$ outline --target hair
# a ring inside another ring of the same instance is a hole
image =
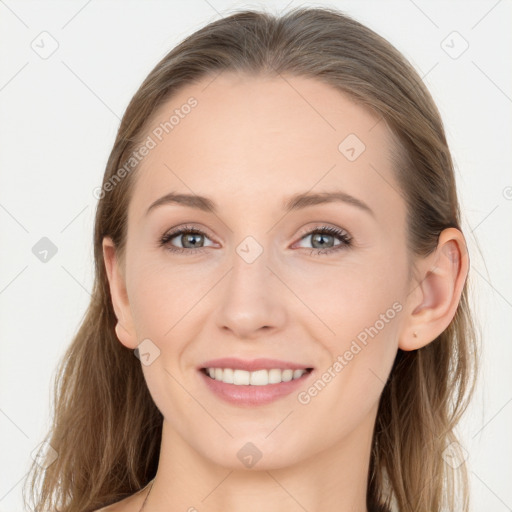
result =
[[[387,124],[394,140],[394,171],[407,207],[408,223],[407,240],[409,255],[427,256],[436,249],[440,232],[447,227],[461,228],[453,164],[440,115],[428,90],[413,67],[393,45],[367,27],[335,9],[325,8],[296,8],[280,16],[253,10],[239,11],[211,23],[184,39],[155,66],[132,98],[123,117],[105,169],[103,188],[97,207],[94,231],[95,276],[91,301],[72,342],[59,363],[53,387],[53,422],[42,446],[51,446],[59,456],[45,468],[33,462],[27,479],[35,511],[81,512],[94,510],[123,499],[144,487],[155,476],[158,464],[163,417],[150,396],[138,358],[115,337],[116,324],[102,250],[103,237],[111,237],[121,258],[124,253],[127,229],[127,212],[138,165],[109,190],[106,186],[144,139],[152,118],[162,104],[186,86],[225,71],[279,77],[283,75],[311,78],[333,87],[372,112]],[[455,429],[473,394],[477,370],[477,337],[468,301],[468,283],[466,279],[455,315],[446,330],[430,343],[415,351],[398,351],[388,379],[381,394],[372,442],[367,485],[367,507],[371,511],[438,512],[445,506],[469,510],[469,485],[465,463],[455,469],[443,461],[448,444],[457,453]]]

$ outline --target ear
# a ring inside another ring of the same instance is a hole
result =
[[[116,252],[116,248],[110,237],[104,237],[103,242],[103,254],[112,300],[113,308],[118,321],[115,328],[116,334],[121,343],[128,348],[133,349],[137,348],[136,336],[127,293],[123,267],[123,263]]]
[[[469,257],[464,237],[460,230],[453,228],[447,228],[440,233],[436,250],[419,264],[419,281],[409,295],[407,309],[408,314],[398,344],[399,348],[405,351],[415,350],[426,345],[438,337],[448,326],[455,315],[467,276],[469,267]]]

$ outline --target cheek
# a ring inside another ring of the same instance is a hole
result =
[[[407,272],[405,255],[390,251],[376,256],[372,255],[367,257],[352,256],[338,265],[311,265],[301,268],[292,268],[284,271],[287,281],[293,283],[293,290],[305,305],[304,312],[316,339],[321,339],[328,344],[331,353],[343,349],[348,341],[358,338],[363,342],[369,336],[368,329],[372,333],[371,338],[376,337],[375,326],[381,339],[396,333],[400,309],[403,309],[404,294]]]
[[[321,319],[333,332],[328,331],[319,321],[312,335],[322,344],[328,355],[319,369],[317,378],[309,388],[302,389],[298,400],[301,405],[301,428],[311,432],[322,431],[324,437],[321,443],[327,444],[346,435],[372,415],[376,410],[380,396],[396,356],[401,319],[403,308],[399,281],[374,273],[344,279],[346,289],[341,289],[335,282],[337,277],[332,275],[332,281],[326,281],[322,293],[316,292],[310,296],[313,303],[318,305]]]
[[[328,359],[320,370],[320,384],[322,398],[316,402],[320,408],[323,402],[326,408],[339,406],[345,410],[367,410],[374,406],[379,397],[396,355],[404,305],[407,273],[406,254],[395,253],[383,254],[371,261],[350,266],[350,269],[330,268],[327,275],[322,276],[320,272],[310,277],[310,287],[305,282],[300,292],[304,301],[313,306],[318,318],[311,316],[310,329],[311,337],[322,343],[328,354]],[[322,386],[324,382],[329,389],[324,392]]]
[[[129,294],[130,308],[138,340],[148,338],[155,342],[161,350],[165,348],[166,340],[172,336],[173,328],[186,313],[189,301],[186,295],[191,293],[189,287],[183,285],[183,276],[170,266],[164,266],[150,258],[140,254],[132,258],[132,265],[129,280]]]

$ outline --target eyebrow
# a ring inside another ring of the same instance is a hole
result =
[[[342,202],[356,207],[374,217],[376,215],[369,206],[361,200],[349,194],[342,191],[337,191],[333,192],[311,193],[308,192],[296,194],[286,199],[284,203],[284,209],[287,213],[291,211],[303,209],[311,206],[336,202]],[[154,209],[160,206],[170,204],[175,204],[197,209],[208,212],[217,213],[218,209],[216,203],[212,200],[203,196],[171,192],[159,198],[150,205],[146,212],[146,216]]]

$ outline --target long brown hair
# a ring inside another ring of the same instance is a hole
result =
[[[57,453],[57,459],[45,469],[35,462],[31,469],[30,489],[35,511],[81,512],[94,510],[127,497],[145,486],[156,475],[161,437],[162,416],[152,400],[143,377],[139,360],[117,340],[114,328],[116,324],[102,252],[102,238],[110,236],[122,256],[126,240],[128,207],[137,167],[119,179],[119,171],[146,136],[149,121],[160,105],[184,86],[228,70],[247,73],[309,77],[331,85],[373,111],[387,124],[396,140],[396,175],[408,209],[408,241],[410,254],[428,255],[436,248],[439,232],[448,227],[461,228],[453,165],[440,115],[428,90],[412,66],[389,42],[352,18],[332,8],[297,8],[280,17],[251,10],[238,12],[210,24],[185,39],[156,65],[133,97],[123,117],[106,168],[96,214],[94,238],[95,277],[90,304],[72,343],[61,360],[55,380],[53,425],[45,440]],[[399,351],[381,397],[373,436],[367,496],[368,510],[398,510],[402,512],[438,512],[444,506],[469,510],[469,490],[465,463],[453,469],[444,459],[445,449],[458,451],[454,429],[466,407],[475,387],[477,339],[469,307],[466,281],[454,319],[438,338],[418,351]]]

